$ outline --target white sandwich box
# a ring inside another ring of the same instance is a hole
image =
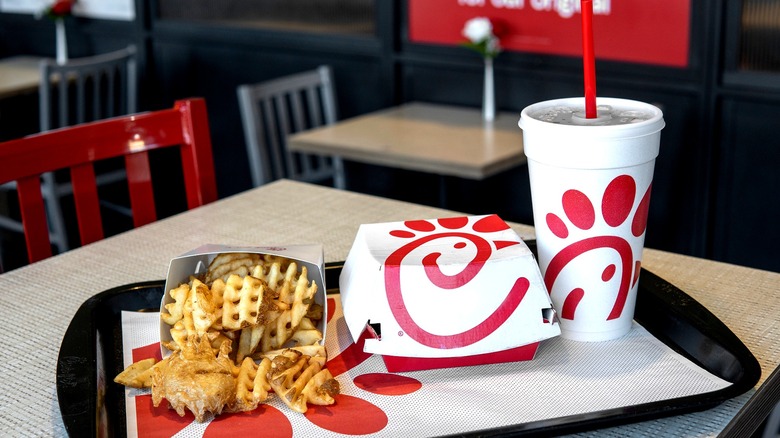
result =
[[[507,362],[533,359],[540,341],[559,335],[560,329],[537,263],[531,251],[514,231],[495,214],[371,224],[365,224],[360,227],[344,265],[339,281],[343,314],[353,340],[358,340],[366,329],[372,336],[365,340],[364,351],[382,355],[389,372],[397,372]]]

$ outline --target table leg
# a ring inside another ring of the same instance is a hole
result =
[[[447,208],[447,177],[444,175],[439,175],[439,207],[443,208]]]

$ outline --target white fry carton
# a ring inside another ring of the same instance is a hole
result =
[[[324,273],[324,257],[323,248],[321,244],[256,247],[243,247],[212,244],[206,244],[179,256],[171,260],[169,266],[165,284],[165,292],[161,301],[160,312],[166,312],[165,305],[174,301],[169,292],[183,283],[187,283],[191,275],[199,275],[205,273],[211,261],[218,255],[222,253],[252,253],[282,256],[296,261],[300,270],[302,266],[306,266],[308,281],[317,283],[317,290],[315,296],[315,302],[323,307],[323,315],[327,315],[327,308],[326,289]],[[160,325],[160,341],[172,341],[170,327],[161,320]],[[321,331],[323,338],[320,344],[324,345],[327,323],[326,318],[322,318],[317,328]],[[171,353],[161,345],[161,349],[164,357]]]
[[[365,341],[364,351],[382,355],[389,371],[408,371],[533,359],[540,341],[560,334],[557,318],[533,254],[516,233],[496,215],[486,215],[361,225],[340,276],[340,288],[343,313],[353,340],[358,340],[365,329],[375,335]]]

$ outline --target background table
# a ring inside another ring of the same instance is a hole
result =
[[[38,90],[40,80],[39,63],[41,58],[37,57],[23,56],[18,56],[0,59],[0,99],[31,92],[34,92]]]
[[[524,163],[522,133],[518,126],[519,114],[498,113],[494,122],[483,122],[480,109],[413,102],[397,107],[345,120],[332,125],[315,129],[291,136],[288,140],[288,147],[293,151],[339,156],[348,160],[403,169],[480,180]]]
[[[454,212],[289,181],[279,181],[95,243],[31,265],[0,275],[0,317],[4,327],[0,342],[0,436],[65,436],[56,395],[56,365],[59,346],[70,320],[81,304],[91,296],[113,287],[141,281],[163,279],[170,259],[205,243],[219,243],[241,245],[278,245],[315,242],[324,244],[326,262],[345,260],[360,223],[366,223],[452,216]],[[764,381],[780,362],[780,349],[776,340],[780,337],[780,274],[773,273],[647,249],[644,256],[643,266],[679,287],[714,313],[749,347],[762,365]],[[716,436],[752,396],[753,390],[707,411],[597,431],[593,436]],[[533,227],[512,223],[512,227],[524,238],[533,238]]]

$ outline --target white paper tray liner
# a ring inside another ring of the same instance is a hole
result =
[[[730,383],[709,373],[675,352],[654,337],[635,322],[631,332],[618,340],[599,343],[580,343],[558,337],[542,342],[533,361],[400,373],[422,382],[421,388],[413,393],[398,396],[378,395],[357,387],[353,381],[356,377],[371,373],[388,373],[380,356],[373,356],[359,365],[336,377],[341,386],[341,392],[368,401],[386,413],[388,419],[386,427],[372,436],[431,436],[462,433],[615,408],[705,393],[728,387]],[[158,342],[159,313],[122,312],[125,367],[130,363],[132,349]],[[352,343],[342,316],[339,295],[329,295],[335,308],[333,317],[328,324],[326,345],[330,359]],[[272,400],[270,404],[286,414],[292,425],[295,436],[345,436],[321,428],[287,407],[280,400]],[[149,393],[128,389],[126,393],[128,422],[128,436],[135,436],[135,417],[133,395]],[[175,436],[181,437],[202,436],[208,425],[193,423]]]

